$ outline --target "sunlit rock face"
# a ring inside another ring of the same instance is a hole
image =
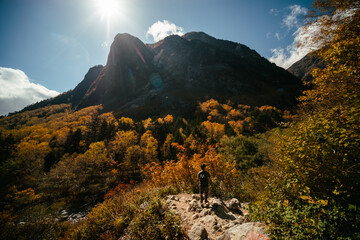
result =
[[[295,103],[296,96],[301,92],[302,86],[300,79],[262,57],[255,51],[244,45],[229,41],[217,39],[201,32],[192,32],[181,37],[176,35],[169,36],[159,42],[146,45],[137,38],[127,34],[119,34],[115,37],[110,50],[106,66],[97,68],[91,78],[87,77],[77,86],[81,86],[81,94],[75,89],[65,94],[76,100],[72,106],[80,108],[93,105],[102,104],[106,110],[115,110],[124,115],[140,118],[169,113],[177,115],[183,115],[191,114],[198,102],[213,98],[220,100],[230,100],[236,103],[251,105],[271,105],[281,108],[288,107]],[[56,98],[51,101],[58,103],[64,100]]]
[[[118,108],[125,104],[130,100],[144,93],[148,90],[152,74],[157,74],[156,69],[152,63],[153,55],[149,49],[138,39],[128,34],[118,34],[112,43],[106,66],[101,74],[90,87],[82,103],[84,106],[98,104],[103,104],[105,108],[114,109]]]

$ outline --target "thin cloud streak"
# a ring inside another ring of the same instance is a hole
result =
[[[297,28],[301,26],[303,24],[300,24],[298,18],[306,15],[308,11],[307,8],[302,7],[299,5],[291,5],[293,6],[289,6],[290,13],[283,18],[282,22],[285,27],[287,27],[288,31],[294,28]]]

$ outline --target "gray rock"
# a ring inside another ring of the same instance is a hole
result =
[[[222,230],[221,229],[219,225],[218,225],[216,225],[212,228],[216,231]]]
[[[139,209],[140,207],[140,210],[144,210],[148,208],[149,207],[149,203],[148,202],[144,202],[140,205]]]
[[[247,239],[251,234],[251,239],[258,240],[269,240],[269,238],[265,232],[266,227],[264,226],[266,225],[256,222],[248,222],[250,223],[238,224],[232,227],[225,231],[225,233],[221,235],[218,239],[219,240],[234,240]]]
[[[241,211],[241,205],[239,200],[235,198],[233,198],[225,202],[226,207],[231,210]]]
[[[220,218],[230,220],[235,220],[236,218],[233,214],[229,213],[229,211],[222,203],[220,204],[216,202],[214,203],[213,204],[211,209],[215,214],[215,215],[219,217]]]
[[[81,212],[77,213],[76,214],[74,213],[69,216],[69,219],[73,222],[77,222],[82,220],[86,217],[86,213],[84,212]]]
[[[211,215],[207,215],[207,216],[201,218],[200,221],[201,223],[205,224],[210,227],[212,228],[213,226],[217,225],[217,221],[216,217]]]
[[[201,211],[200,207],[198,203],[194,198],[189,204],[189,207],[187,209],[188,212],[192,211],[196,211],[200,210]]]
[[[70,215],[69,214],[66,210],[62,210],[60,214],[60,219],[61,221],[65,221],[69,219]]]
[[[204,226],[200,225],[202,224],[198,222],[193,225],[188,233],[190,240],[204,240],[208,238],[208,234]]]
[[[210,202],[213,204],[216,204],[222,206],[224,206],[224,204],[220,199],[214,198],[213,199],[212,198]]]
[[[177,197],[174,195],[170,195],[169,194],[168,199],[173,200],[175,200]]]
[[[197,213],[194,214],[194,216],[193,214],[191,218],[194,220],[199,218],[201,216]]]
[[[192,194],[192,198],[198,200],[200,200],[200,196],[197,194]]]
[[[66,210],[62,210],[60,214],[63,215],[69,215],[69,214]]]
[[[204,209],[200,212],[200,216],[203,216],[201,217],[208,215],[212,214],[211,213],[211,210],[206,208]]]
[[[122,236],[117,240],[131,240],[131,236],[127,234],[126,234]]]

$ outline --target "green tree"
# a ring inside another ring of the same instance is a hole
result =
[[[360,53],[359,49],[360,43],[360,6],[359,1],[349,0],[315,0],[310,16],[312,20],[307,27],[309,32],[315,26],[320,30],[315,37],[308,39],[308,43],[322,47],[319,54],[326,64],[324,69],[315,69],[313,73],[314,79],[307,84],[311,86],[300,99],[300,119],[284,134],[278,138],[276,146],[275,162],[281,169],[276,180],[270,186],[273,198],[264,208],[263,217],[271,221],[274,239],[286,238],[323,239],[356,239],[360,238],[358,226],[360,222],[360,166],[359,158],[360,154],[360,84],[359,71]]]

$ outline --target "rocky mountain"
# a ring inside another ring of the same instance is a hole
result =
[[[288,68],[287,70],[294,75],[303,81],[308,81],[312,79],[312,77],[311,72],[316,68],[321,68],[325,67],[325,64],[319,56],[318,55],[316,50],[315,52],[311,52]]]
[[[84,107],[98,104],[102,104],[106,110],[115,110],[123,114],[140,118],[164,113],[185,114],[192,111],[197,102],[213,98],[251,105],[271,105],[283,108],[293,104],[302,87],[301,81],[287,71],[271,63],[253,50],[244,45],[229,41],[216,39],[202,32],[190,32],[181,37],[176,35],[169,36],[159,42],[146,45],[137,38],[125,33],[116,35],[111,46],[106,66],[97,66],[89,70],[84,79],[76,88],[52,99],[30,106],[32,108],[50,104],[65,103],[72,103],[74,107]]]
[[[37,103],[28,106],[23,109],[22,111],[26,111],[35,109],[51,105],[66,103],[70,103],[74,106],[78,106],[93,83],[99,76],[104,67],[105,66],[99,65],[98,65],[89,69],[84,78],[73,90],[70,90],[59,95],[53,98],[47,99]]]

